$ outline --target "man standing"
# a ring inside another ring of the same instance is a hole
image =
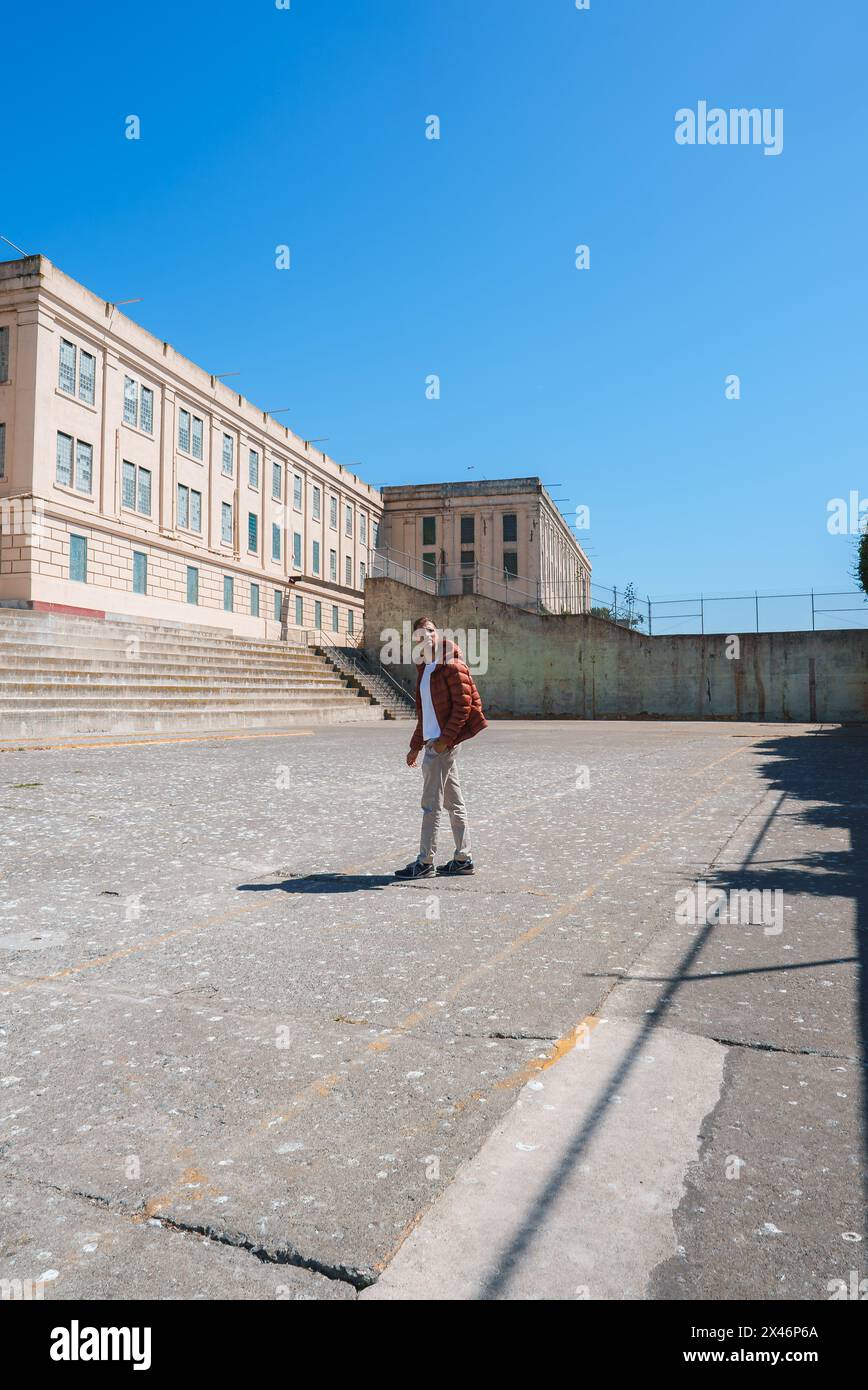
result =
[[[474,873],[466,812],[456,765],[456,747],[487,727],[478,691],[458,646],[448,638],[444,640],[431,619],[422,617],[413,624],[413,645],[420,650],[421,660],[417,667],[416,702],[417,720],[406,761],[409,767],[416,767],[419,752],[424,744],[421,841],[418,859],[395,873],[396,879],[408,880],[433,876],[438,824],[441,810],[444,806],[449,814],[455,845],[454,857],[436,870],[440,875],[463,876]]]

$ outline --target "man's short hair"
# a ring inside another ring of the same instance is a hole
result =
[[[412,630],[414,633],[422,628],[427,623],[431,623],[436,629],[436,624],[432,618],[428,616],[423,616],[418,618],[414,621]]]

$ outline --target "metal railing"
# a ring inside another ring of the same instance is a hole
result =
[[[402,683],[389,672],[382,662],[371,657],[361,647],[361,635],[351,645],[354,649],[354,654],[350,655],[345,649],[345,645],[340,645],[334,641],[331,635],[323,630],[320,633],[320,645],[328,649],[330,657],[349,674],[359,677],[382,677],[396,692],[402,703],[415,705],[415,698]]]
[[[831,630],[845,628],[868,629],[868,597],[857,589],[831,592],[808,589],[800,593],[765,593],[758,590],[736,594],[702,594],[676,598],[640,597],[632,583],[610,588],[593,580],[583,596],[574,586],[537,583],[519,576],[509,576],[483,564],[431,573],[420,567],[417,557],[385,547],[370,552],[370,577],[388,577],[432,595],[458,596],[464,593],[480,594],[541,614],[562,614],[586,611],[648,635]]]
[[[465,594],[475,594],[540,613],[580,613],[590,606],[590,588],[583,589],[580,580],[558,585],[545,581],[538,581],[475,561],[472,565],[444,566],[438,562],[436,567],[420,566],[418,557],[385,546],[369,553],[369,576],[389,578],[436,596],[459,596]]]
[[[832,592],[810,589],[800,593],[744,592],[737,594],[704,594],[667,599],[654,599],[649,596],[640,597],[633,586],[607,588],[594,582],[591,588],[591,614],[650,635],[691,635],[787,631],[817,631],[847,628],[868,629],[868,597],[857,589]]]

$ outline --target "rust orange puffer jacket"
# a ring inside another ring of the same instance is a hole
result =
[[[447,640],[443,645],[443,652],[431,676],[430,693],[436,717],[441,730],[441,737],[451,747],[474,736],[487,727],[478,690],[457,644]],[[416,698],[417,720],[410,746],[411,752],[418,752],[424,744],[422,708],[420,688],[425,667],[424,663],[417,665]]]

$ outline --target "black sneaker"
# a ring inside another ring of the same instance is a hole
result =
[[[399,880],[412,880],[434,876],[435,870],[433,864],[424,864],[417,859],[402,869],[395,871],[394,877]]]
[[[466,876],[471,875],[475,872],[475,868],[472,859],[467,859],[461,860],[454,858],[447,863],[437,868],[437,874],[443,876]]]

